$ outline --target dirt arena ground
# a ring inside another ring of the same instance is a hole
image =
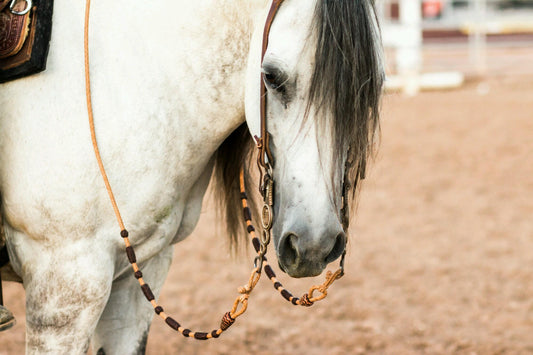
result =
[[[267,279],[262,279],[251,298],[248,312],[218,341],[195,342],[175,334],[159,319],[155,319],[148,344],[147,354],[522,354],[533,354],[533,71],[530,66],[533,60],[533,50],[511,49],[492,51],[488,77],[470,78],[462,88],[451,91],[426,92],[410,99],[398,94],[388,94],[383,103],[381,146],[361,193],[356,221],[352,227],[346,265],[347,275],[332,287],[327,300],[309,309],[291,307],[276,293]],[[215,328],[221,315],[231,307],[238,287],[247,281],[252,259],[251,250],[235,257],[230,256],[224,235],[216,226],[213,206],[208,203],[204,208],[201,226],[189,239],[176,247],[174,264],[160,299],[164,308],[183,324],[194,329],[209,330]],[[19,322],[14,329],[0,334],[0,354],[22,354],[24,346],[24,293],[21,285],[5,283],[5,301],[16,313]],[[279,275],[286,286],[298,295],[306,291],[309,285],[322,280],[290,280],[284,275]],[[435,68],[462,60],[452,54],[436,55],[427,54]]]

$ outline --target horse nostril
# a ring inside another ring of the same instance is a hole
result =
[[[325,259],[325,263],[329,263],[337,259],[344,252],[346,244],[346,238],[345,233],[342,232],[337,235],[335,243],[332,249]]]
[[[291,266],[297,263],[298,256],[297,247],[298,237],[294,234],[287,234],[280,242],[280,248],[279,246],[280,256],[280,261],[286,266]]]

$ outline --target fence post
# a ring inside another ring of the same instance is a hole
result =
[[[397,50],[397,56],[398,72],[404,83],[404,94],[411,96],[415,95],[420,91],[419,74],[422,63],[422,27],[421,4],[421,0],[400,0],[400,23],[405,29],[405,37],[403,41],[399,46]]]
[[[479,76],[485,76],[487,69],[487,56],[486,52],[487,48],[487,31],[486,24],[487,2],[486,0],[471,0],[470,7],[474,15],[474,22],[471,30],[469,36],[470,58],[475,68],[476,72]]]

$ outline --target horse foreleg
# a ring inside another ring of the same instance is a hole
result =
[[[80,242],[59,248],[55,247],[50,249],[32,245],[33,248],[39,248],[32,258],[22,258],[24,286],[26,291],[26,317],[27,321],[26,350],[28,354],[84,354],[88,350],[90,339],[105,305],[110,292],[113,275],[113,264],[103,251],[93,251],[90,242],[84,243]]]
[[[139,286],[132,272],[128,273],[113,283],[111,295],[99,322],[93,340],[93,353],[101,355],[144,354],[145,352],[148,333],[154,314],[152,306],[146,299]],[[144,280],[149,284],[156,298],[157,298],[168,272],[172,259],[172,247],[169,246],[157,255],[141,265]]]

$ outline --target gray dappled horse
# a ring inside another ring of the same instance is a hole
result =
[[[143,272],[157,297],[171,262],[173,245],[190,235],[198,220],[203,197],[212,175],[219,179],[219,193],[227,196],[228,220],[234,225],[238,209],[238,170],[253,148],[252,135],[259,135],[260,71],[267,87],[267,112],[276,185],[274,210],[273,241],[282,270],[295,277],[315,276],[343,253],[347,241],[340,214],[343,176],[353,187],[361,175],[378,123],[378,108],[383,76],[379,33],[372,0],[285,0],[273,23],[265,56],[261,64],[261,37],[270,2],[266,0],[160,0],[144,1],[92,1],[90,25],[92,91],[97,137],[103,160]],[[53,27],[47,70],[39,75],[2,85],[0,96],[0,186],[6,240],[12,268],[22,280],[26,291],[27,353],[85,353],[92,341],[93,353],[122,354],[143,353],[153,313],[131,272],[109,200],[93,156],[85,101],[83,44],[85,3],[81,1],[55,0]],[[238,227],[230,224],[230,234],[236,236]]]

